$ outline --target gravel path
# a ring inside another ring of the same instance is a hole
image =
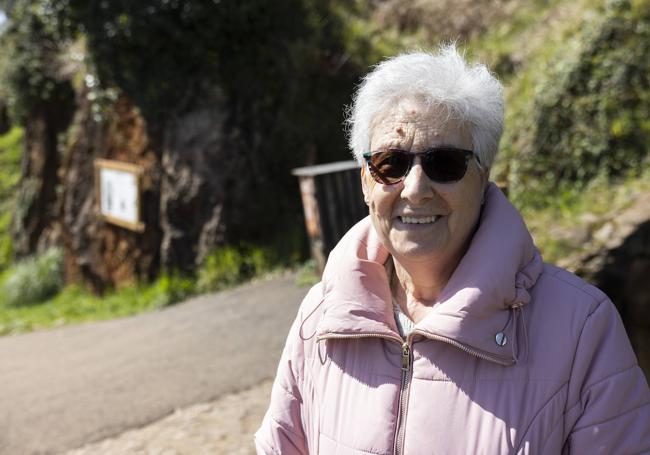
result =
[[[116,437],[110,438],[66,453],[65,455],[205,455],[212,454],[255,455],[252,439],[253,434],[259,427],[268,403],[272,381],[265,382],[241,392],[229,395],[208,403],[196,405],[177,411],[165,418],[141,428],[130,430]]]

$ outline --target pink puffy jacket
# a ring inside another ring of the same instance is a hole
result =
[[[602,292],[564,270],[543,263],[519,214],[495,186],[490,186],[480,223],[468,250],[433,308],[406,340],[400,338],[393,315],[389,286],[384,266],[388,253],[379,242],[368,217],[351,229],[331,254],[322,282],[312,288],[304,300],[287,339],[274,384],[271,403],[255,439],[258,454],[357,454],[629,454],[650,453],[650,392],[614,306]]]

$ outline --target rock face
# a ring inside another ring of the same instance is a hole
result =
[[[91,104],[87,99],[86,92],[78,94],[78,107],[69,135],[66,160],[62,168],[64,190],[61,223],[66,254],[66,272],[69,281],[81,281],[87,283],[97,292],[139,279],[147,280],[157,273],[159,262],[159,246],[161,234],[159,224],[159,192],[160,180],[159,161],[151,144],[144,119],[127,99],[122,97],[108,110],[104,121],[98,122],[93,117]],[[142,181],[142,217],[145,227],[144,232],[136,232],[104,222],[98,215],[95,187],[94,161],[97,158],[118,160],[141,165],[144,169]]]
[[[612,228],[609,238],[621,244],[609,250],[602,258],[602,265],[593,280],[612,298],[618,307],[642,367],[646,373],[646,377],[650,378],[650,285],[648,281],[650,274],[650,192],[637,199],[636,203],[616,220],[619,226],[619,232]]]
[[[650,286],[647,281],[650,276],[650,190],[635,196],[628,207],[623,212],[610,214],[593,234],[584,252],[573,258],[564,265],[573,270],[579,275],[601,288],[612,300],[618,308],[646,377],[650,378]]]

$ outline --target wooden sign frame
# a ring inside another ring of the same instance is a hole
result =
[[[142,177],[144,170],[142,166],[136,164],[113,160],[101,159],[94,159],[94,166],[95,187],[96,201],[96,212],[99,217],[109,223],[140,233],[144,231],[145,225],[142,221]],[[133,222],[109,215],[102,212],[101,207],[101,173],[102,169],[108,169],[128,173],[134,176],[136,184],[136,213],[137,221]]]

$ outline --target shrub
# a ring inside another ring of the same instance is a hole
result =
[[[513,199],[523,204],[543,205],[548,200],[568,189],[578,192],[597,176],[623,177],[641,170],[643,162],[648,153],[650,138],[650,55],[650,0],[614,0],[606,2],[599,20],[584,23],[577,37],[575,52],[569,51],[573,43],[562,46],[543,74],[542,80],[535,89],[534,102],[512,115],[513,123],[509,127],[514,136],[505,138],[506,155],[513,158],[508,162]]]
[[[275,262],[271,251],[264,248],[244,245],[239,247],[227,246],[217,249],[207,257],[198,273],[197,287],[200,292],[209,292],[235,285],[270,270]]]
[[[61,288],[63,284],[62,259],[62,251],[56,248],[52,248],[42,255],[22,260],[5,272],[3,281],[0,287],[0,303],[10,306],[30,305],[40,303],[56,294]]]
[[[152,307],[160,307],[178,303],[195,294],[196,292],[196,285],[194,280],[190,278],[177,275],[171,275],[165,274],[158,278],[151,286],[142,288],[143,292],[140,298],[150,302]]]

